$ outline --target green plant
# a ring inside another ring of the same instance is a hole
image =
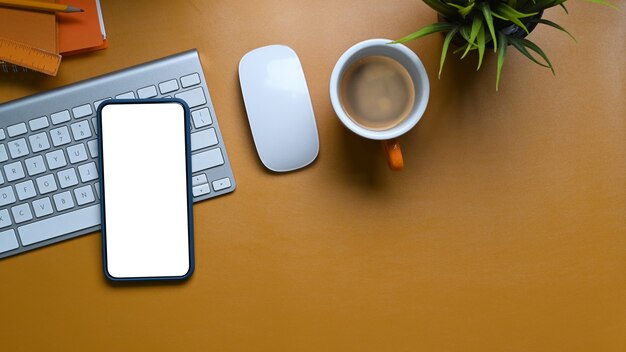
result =
[[[541,18],[543,10],[559,5],[567,13],[565,5],[566,0],[422,0],[430,7],[439,13],[440,21],[427,26],[392,43],[402,43],[434,33],[441,32],[445,34],[440,62],[439,73],[440,77],[451,41],[459,46],[452,54],[462,52],[461,60],[471,51],[478,50],[478,70],[481,66],[485,50],[492,47],[497,56],[496,90],[498,90],[502,68],[508,45],[511,45],[536,64],[548,68],[554,73],[553,67],[547,56],[541,48],[524,37],[538,24],[548,25],[566,33],[575,40],[573,36],[561,26],[551,21]],[[601,4],[616,8],[604,0],[587,0]]]

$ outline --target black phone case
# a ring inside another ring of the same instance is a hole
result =
[[[97,110],[98,137],[99,161],[99,169],[103,170],[102,130],[101,110],[107,105],[116,104],[141,104],[148,103],[152,104],[165,103],[177,103],[183,106],[184,110],[186,163],[187,183],[187,201],[189,253],[189,269],[187,273],[181,276],[145,277],[140,277],[118,278],[111,275],[107,270],[106,231],[105,196],[104,189],[105,185],[104,172],[100,171],[101,177],[100,183],[101,207],[101,215],[103,263],[103,268],[105,276],[112,281],[144,281],[167,280],[185,280],[191,276],[195,268],[194,251],[193,230],[192,184],[191,175],[190,114],[188,105],[182,99],[174,98],[162,98],[158,99],[110,99],[100,104]]]

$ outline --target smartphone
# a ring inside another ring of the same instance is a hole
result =
[[[192,274],[194,267],[193,242],[193,214],[192,209],[189,108],[181,99],[160,99],[156,100],[107,100],[98,107],[99,147],[101,178],[100,184],[104,269],[105,275],[113,281],[138,280],[158,280],[185,279]]]

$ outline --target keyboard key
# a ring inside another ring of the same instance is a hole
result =
[[[68,110],[64,110],[59,112],[51,114],[50,116],[53,124],[55,125],[70,121],[70,115]]]
[[[72,108],[72,112],[74,116],[76,119],[91,115],[93,111],[90,104],[85,104],[80,106]]]
[[[0,141],[5,139],[6,138],[5,134],[4,129],[0,128]]]
[[[105,102],[104,101],[112,99],[113,98],[107,97],[109,98],[106,98],[99,100],[95,102],[94,103],[94,107],[96,111],[97,111],[101,103]]]
[[[19,247],[15,232],[13,229],[9,229],[0,233],[0,253],[6,252],[15,249]]]
[[[193,151],[201,149],[218,144],[217,136],[214,127],[209,129],[191,133],[191,150]]]
[[[197,186],[194,186],[192,189],[193,196],[196,197],[210,193],[210,189],[208,183]]]
[[[0,184],[1,186],[4,182],[4,179],[2,175],[2,172],[0,172]]]
[[[52,170],[66,166],[67,164],[65,157],[65,156],[62,150],[56,150],[46,154],[46,159],[50,170]]]
[[[76,144],[78,145],[74,145],[67,148],[67,152],[70,160],[71,165],[88,159],[87,153],[84,144]]]
[[[70,143],[71,141],[68,128],[66,126],[62,126],[62,127],[57,128],[50,131],[50,135],[52,140],[52,144],[56,147]]]
[[[12,224],[11,217],[10,219],[9,213],[7,209],[3,209],[1,210],[0,211],[0,229],[8,226]]]
[[[213,189],[216,191],[218,191],[232,187],[231,186],[231,182],[229,178],[227,177],[226,177],[212,182]]]
[[[192,112],[192,119],[195,127],[198,128],[204,127],[209,125],[212,124],[212,119],[208,108],[202,108],[204,109],[197,110]]]
[[[49,197],[44,197],[46,198],[39,199],[32,202],[32,204],[35,214],[36,217],[41,217],[52,214],[53,212],[52,205]]]
[[[115,96],[116,99],[134,99],[136,98],[134,92],[130,91],[130,92],[123,93]]]
[[[95,199],[93,191],[91,185],[85,185],[85,186],[75,189],[74,190],[74,194],[78,205],[83,205],[95,201]]]
[[[17,180],[25,177],[24,169],[23,168],[21,162],[18,161],[13,163],[5,165],[4,168],[5,173],[6,177],[9,182]]]
[[[75,205],[72,197],[70,192],[66,191],[58,194],[53,195],[53,197],[54,203],[57,209],[57,211],[61,211],[69,209],[74,207]]]
[[[47,117],[43,116],[29,121],[29,125],[32,131],[34,131],[48,127],[49,127],[49,123]]]
[[[88,147],[91,157],[94,158],[98,157],[98,144],[97,140],[91,140],[87,142],[88,146]]]
[[[50,148],[50,145],[48,137],[46,133],[44,131],[40,133],[29,136],[29,140],[33,153],[40,152],[38,151],[46,150]]]
[[[25,160],[25,163],[27,171],[29,176],[32,176],[40,174],[45,172],[46,171],[46,167],[42,156],[41,155],[37,155],[37,156]]]
[[[178,82],[174,79],[172,80],[167,81],[160,83],[159,84],[159,89],[162,95],[179,89]]]
[[[36,196],[35,188],[32,180],[29,180],[22,182],[15,185],[17,195],[19,200],[24,200],[32,198]]]
[[[30,152],[27,146],[26,141],[24,138],[20,138],[20,139],[8,142],[9,151],[12,158],[18,158],[26,155]]]
[[[208,183],[207,177],[205,174],[201,174],[192,177],[192,185],[195,186],[205,183]]]
[[[17,229],[23,245],[27,246],[39,242],[77,231],[96,226],[100,224],[100,205],[96,204],[91,206],[52,217],[39,221],[30,223],[22,226]]]
[[[16,224],[18,224],[32,219],[33,217],[30,208],[28,204],[22,204],[11,208],[11,211],[15,220]]]
[[[97,136],[98,132],[98,127],[97,118],[95,117],[91,119],[93,128],[94,130],[94,132]]]
[[[8,156],[5,145],[1,144],[0,145],[0,162],[4,162],[4,161],[8,160]]]
[[[197,72],[186,76],[181,77],[181,84],[183,88],[186,88],[200,83],[200,78]]]
[[[78,167],[80,176],[82,182],[87,182],[95,179],[98,178],[98,175],[96,167],[95,162],[92,162],[87,164],[81,165]]]
[[[157,92],[156,87],[152,85],[153,86],[150,86],[139,89],[137,93],[138,93],[139,98],[143,99],[147,98],[151,98],[157,96],[158,93]]]
[[[45,194],[56,191],[57,187],[56,182],[53,175],[49,174],[38,178],[36,180],[37,185],[40,194]]]
[[[19,123],[7,127],[7,130],[9,137],[14,137],[19,135],[24,134],[27,132],[27,128],[25,123]]]
[[[206,99],[202,87],[198,87],[191,90],[176,94],[175,93],[175,97],[184,100],[188,104],[189,108],[191,108],[205,104],[206,104]]]
[[[220,148],[216,148],[211,150],[206,151],[193,155],[192,156],[192,172],[196,172],[214,167],[220,165],[224,164],[224,160]]]
[[[78,180],[76,172],[74,168],[70,168],[70,169],[63,170],[58,172],[57,175],[60,185],[61,188],[67,188],[78,184]]]
[[[82,122],[75,123],[71,125],[72,132],[74,139],[74,140],[78,141],[83,139],[90,138],[92,135],[90,127],[88,121],[80,121]]]
[[[8,187],[0,188],[0,206],[3,206],[14,203],[16,200],[14,192],[12,187],[10,186],[6,186]]]

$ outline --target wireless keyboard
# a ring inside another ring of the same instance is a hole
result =
[[[173,97],[182,99],[189,105],[191,112],[191,133],[193,198],[195,202],[232,192],[235,188],[235,182],[197,52],[192,50],[0,105],[0,259],[96,231],[100,229],[100,206],[96,111],[100,103],[108,99],[158,98]],[[159,171],[159,165],[154,165],[142,178]],[[134,199],[129,194],[129,201],[141,206],[141,199]]]

